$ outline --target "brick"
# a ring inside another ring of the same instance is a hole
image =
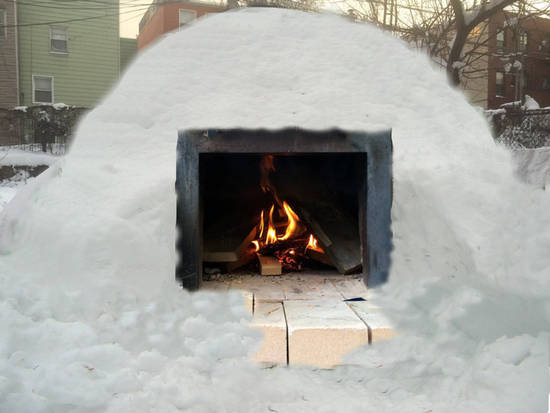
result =
[[[362,278],[356,278],[347,276],[343,276],[337,279],[333,277],[331,280],[334,286],[340,293],[344,299],[349,299],[361,297],[362,298],[367,299],[367,288]]]
[[[264,334],[262,344],[260,348],[252,357],[256,362],[264,364],[287,364],[287,337],[286,324],[283,306],[281,303],[256,303],[253,320],[250,326],[260,329]]]
[[[309,275],[306,274],[302,275],[297,275],[284,279],[281,284],[285,295],[285,300],[307,300],[318,299],[328,297],[339,300],[341,296],[329,279],[323,276]]]
[[[329,368],[340,363],[343,356],[358,347],[368,344],[368,328],[344,302],[329,298],[321,300],[290,300],[284,302],[286,316],[288,325],[289,363],[311,365],[323,368]]]
[[[392,322],[383,313],[382,309],[369,303],[369,301],[364,301],[362,302],[348,302],[348,304],[368,327],[370,336],[371,343],[379,341],[388,340],[396,336],[397,334]]]

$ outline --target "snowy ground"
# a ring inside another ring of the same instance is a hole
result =
[[[7,186],[2,186],[0,183],[0,212],[1,212],[6,204],[14,197],[17,190],[15,187]]]
[[[0,166],[28,166],[51,165],[60,159],[61,157],[37,151],[25,151],[18,148],[8,147],[0,147]],[[29,181],[35,179],[30,177],[28,173],[24,171],[20,171],[9,179],[0,181],[0,212],[15,195],[18,189]]]
[[[542,413],[548,411],[548,333],[550,329],[550,192],[518,181],[510,152],[494,144],[484,119],[447,85],[444,74],[399,41],[367,25],[351,23],[341,18],[270,9],[251,9],[205,17],[140,54],[111,95],[81,122],[70,154],[23,187],[0,215],[0,368],[0,412],[317,412],[454,412]],[[393,254],[390,282],[375,294],[401,335],[388,344],[357,350],[342,367],[327,371],[301,367],[261,369],[247,359],[259,344],[258,333],[248,328],[249,316],[238,293],[183,292],[174,283],[176,130],[214,127],[281,128],[290,126],[317,129],[377,130],[392,127],[394,154]]]

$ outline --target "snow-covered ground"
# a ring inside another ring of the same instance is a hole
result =
[[[518,149],[514,150],[514,155],[517,165],[517,171],[520,178],[526,182],[540,188],[548,188],[550,185],[550,147],[541,147],[543,148],[529,149]]]
[[[371,412],[546,412],[550,379],[548,375],[548,333],[550,329],[550,193],[518,181],[509,151],[494,145],[484,119],[447,85],[444,74],[431,66],[427,59],[375,28],[336,17],[270,9],[251,9],[208,16],[140,54],[111,95],[81,123],[71,153],[21,189],[0,217],[0,411],[13,412]],[[176,137],[179,128],[221,127],[278,128],[289,126],[316,129],[338,127],[358,131],[392,127],[394,144],[393,254],[390,282],[374,294],[401,334],[391,342],[357,350],[342,367],[327,371],[303,367],[260,369],[247,358],[259,343],[258,333],[247,327],[249,316],[238,293],[184,292],[174,283]]]
[[[61,157],[37,151],[26,151],[12,147],[0,147],[0,167],[5,166],[28,166],[33,167],[43,165],[51,165],[61,158]],[[32,179],[26,171],[21,170],[9,179],[0,181],[0,212],[15,195],[18,189],[28,181]]]

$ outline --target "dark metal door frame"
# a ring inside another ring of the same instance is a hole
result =
[[[388,281],[392,244],[391,221],[392,187],[392,149],[391,130],[373,133],[361,132],[348,132],[340,130],[312,131],[294,128],[275,130],[260,129],[256,130],[242,129],[218,130],[214,129],[202,130],[181,130],[178,137],[176,182],[177,200],[177,216],[178,238],[176,244],[179,260],[176,269],[176,278],[187,290],[195,290],[199,288],[202,271],[202,232],[200,194],[199,159],[201,153],[255,153],[259,154],[298,153],[362,153],[366,155],[363,170],[363,186],[360,190],[359,201],[359,217],[363,267],[363,278],[368,287],[375,287]]]

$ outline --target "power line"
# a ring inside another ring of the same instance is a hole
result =
[[[13,24],[5,25],[2,27],[7,28],[30,27],[35,26],[41,26],[74,22],[90,21],[91,20],[124,15],[129,13],[133,13],[139,11],[145,11],[149,8],[142,5],[142,9],[127,10],[123,12],[119,12],[115,13],[91,16],[87,17],[79,18],[75,18],[62,20],[41,22],[31,23],[17,24]]]

